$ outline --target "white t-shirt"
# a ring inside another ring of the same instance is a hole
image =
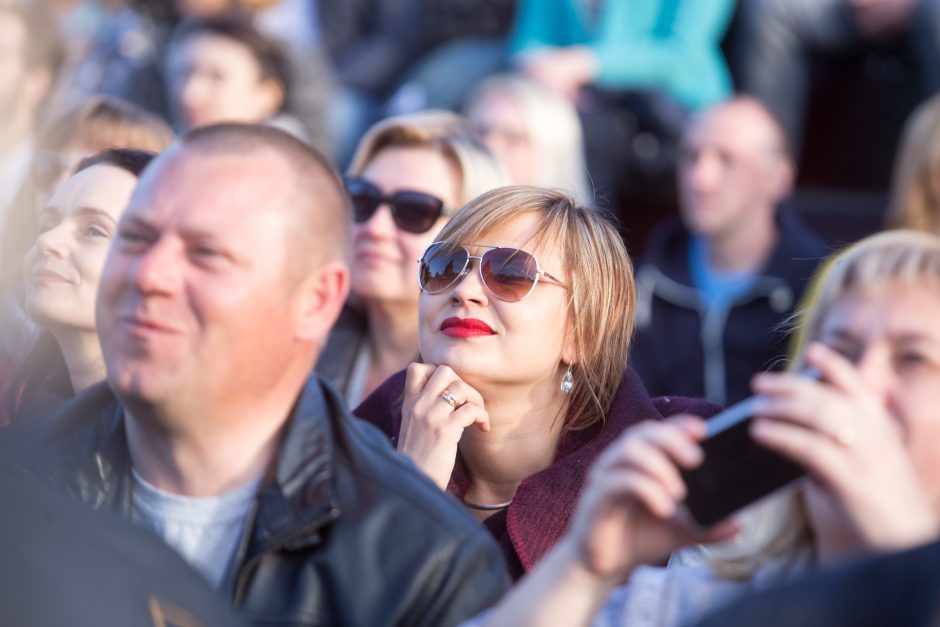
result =
[[[146,482],[137,472],[132,470],[133,476],[132,501],[132,518],[155,531],[165,542],[179,553],[216,588],[220,586],[240,540],[248,514],[256,495],[260,477],[245,485],[221,495],[209,497],[189,497],[163,491]]]

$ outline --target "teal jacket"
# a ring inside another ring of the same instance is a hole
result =
[[[735,0],[605,0],[595,28],[587,24],[577,0],[521,0],[511,43],[512,53],[520,54],[546,46],[586,45],[594,51],[599,61],[598,86],[613,89],[661,89],[693,110],[727,99],[731,91],[730,74],[720,50],[720,43],[735,8]]]

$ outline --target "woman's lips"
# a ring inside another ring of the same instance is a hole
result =
[[[470,318],[463,319],[455,317],[451,317],[443,321],[440,327],[440,331],[444,334],[451,337],[463,338],[492,335],[496,333],[491,327],[481,320]]]
[[[42,283],[69,283],[71,282],[62,275],[49,269],[44,268],[35,272],[33,276],[36,281]]]

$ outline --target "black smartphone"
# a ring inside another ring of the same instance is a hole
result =
[[[753,396],[714,416],[707,421],[707,436],[700,444],[705,454],[703,464],[692,470],[682,470],[681,475],[687,486],[687,495],[684,505],[695,522],[703,527],[711,526],[738,510],[805,475],[805,468],[780,454],[754,442],[749,433],[752,417],[761,397]],[[820,374],[814,369],[806,369],[802,375],[818,379]]]

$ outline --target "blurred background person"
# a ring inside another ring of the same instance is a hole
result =
[[[886,221],[887,228],[907,228],[940,234],[940,96],[935,96],[920,105],[910,116],[903,131],[895,162],[889,206]]]
[[[159,153],[173,141],[174,134],[169,125],[161,118],[129,102],[103,95],[98,95],[79,100],[49,120],[40,130],[32,172],[33,180],[43,205],[57,186],[74,171],[79,162],[84,158],[110,148],[132,148]]]
[[[347,174],[346,186],[353,206],[353,257],[351,267],[351,300],[342,313],[317,364],[317,370],[341,391],[352,408],[383,381],[415,359],[418,349],[418,300],[420,292],[416,282],[416,261],[457,209],[483,192],[509,182],[504,169],[462,117],[445,111],[431,111],[387,119],[373,127],[360,143]]]
[[[780,127],[762,105],[752,98],[738,98],[708,109],[690,121],[680,146],[678,182],[681,220],[670,220],[654,232],[637,272],[638,290],[637,332],[631,358],[634,367],[652,394],[674,394],[704,398],[725,406],[748,396],[750,379],[755,372],[782,366],[788,334],[779,325],[791,315],[817,263],[830,252],[821,239],[805,226],[791,209],[782,205],[792,189],[794,170]]]
[[[31,352],[17,372],[6,400],[6,407],[15,422],[51,412],[83,389],[105,378],[105,367],[95,325],[95,299],[100,276],[111,240],[141,172],[154,156],[152,152],[129,149],[109,149],[81,161],[75,172],[62,183],[38,214],[39,232],[23,263],[23,298],[25,311],[42,331]]]
[[[400,85],[390,100],[391,112],[405,112],[427,108],[442,108],[459,112],[477,85],[487,77],[507,69],[508,57],[508,35],[514,20],[517,0],[420,0],[421,43],[418,55],[405,72]]]
[[[420,358],[385,383],[353,412],[380,427],[401,452],[409,456],[440,488],[453,494],[480,520],[501,545],[511,575],[517,579],[533,568],[565,531],[591,461],[628,425],[679,411],[712,412],[710,404],[670,399],[650,399],[627,361],[635,308],[635,289],[631,262],[619,234],[602,214],[579,204],[561,190],[509,185],[477,197],[456,214],[421,257],[419,280],[422,290],[418,315]]]
[[[285,130],[301,139],[306,139],[303,127],[286,109],[290,86],[287,62],[282,50],[277,43],[262,35],[246,22],[233,18],[209,18],[184,21],[174,33],[167,59],[167,84],[174,124],[181,131],[196,127],[225,122],[265,123]]]
[[[520,0],[510,46],[513,62],[524,75],[578,106],[584,128],[588,170],[597,193],[620,218],[630,235],[641,231],[648,220],[643,214],[661,215],[675,202],[672,184],[677,139],[687,113],[715,104],[731,96],[731,75],[719,48],[735,7],[735,0],[669,0],[584,2],[576,0]],[[639,249],[643,242],[630,240],[630,244]]]
[[[19,262],[33,236],[33,191],[28,183],[30,168],[35,155],[35,136],[62,63],[63,54],[48,7],[42,0],[3,0],[0,4],[0,126],[0,393],[9,381],[16,363],[29,349],[29,342],[17,331],[25,322],[16,301],[15,292]]]
[[[519,184],[556,187],[572,193],[583,203],[593,204],[593,194],[588,181],[584,160],[583,136],[576,109],[571,103],[521,76],[505,74],[492,77],[480,84],[470,97],[465,108],[466,117],[484,139],[491,150],[506,165],[513,183]]]
[[[748,591],[872,552],[901,550],[926,543],[940,536],[940,326],[940,237],[911,231],[895,231],[869,237],[839,254],[822,272],[801,322],[802,337],[791,373],[766,373],[755,379],[754,390],[765,398],[758,415],[749,428],[755,441],[807,467],[809,476],[736,517],[739,523],[720,523],[704,533],[676,513],[686,491],[678,470],[701,465],[704,453],[698,444],[706,435],[705,423],[691,416],[631,428],[603,454],[593,471],[570,530],[554,552],[484,620],[487,626],[585,624],[597,613],[596,625],[662,626],[688,624]],[[733,543],[703,548],[705,563],[664,568],[643,566],[660,562],[681,545],[731,538],[739,534]],[[795,373],[808,365],[822,372],[819,381]]]
[[[834,53],[882,47],[893,42],[904,41],[918,60],[926,94],[940,90],[940,4],[935,0],[744,0],[741,4],[738,32],[741,89],[763,102],[782,123],[794,155],[799,155],[803,144],[805,112],[808,101],[813,54]]]

